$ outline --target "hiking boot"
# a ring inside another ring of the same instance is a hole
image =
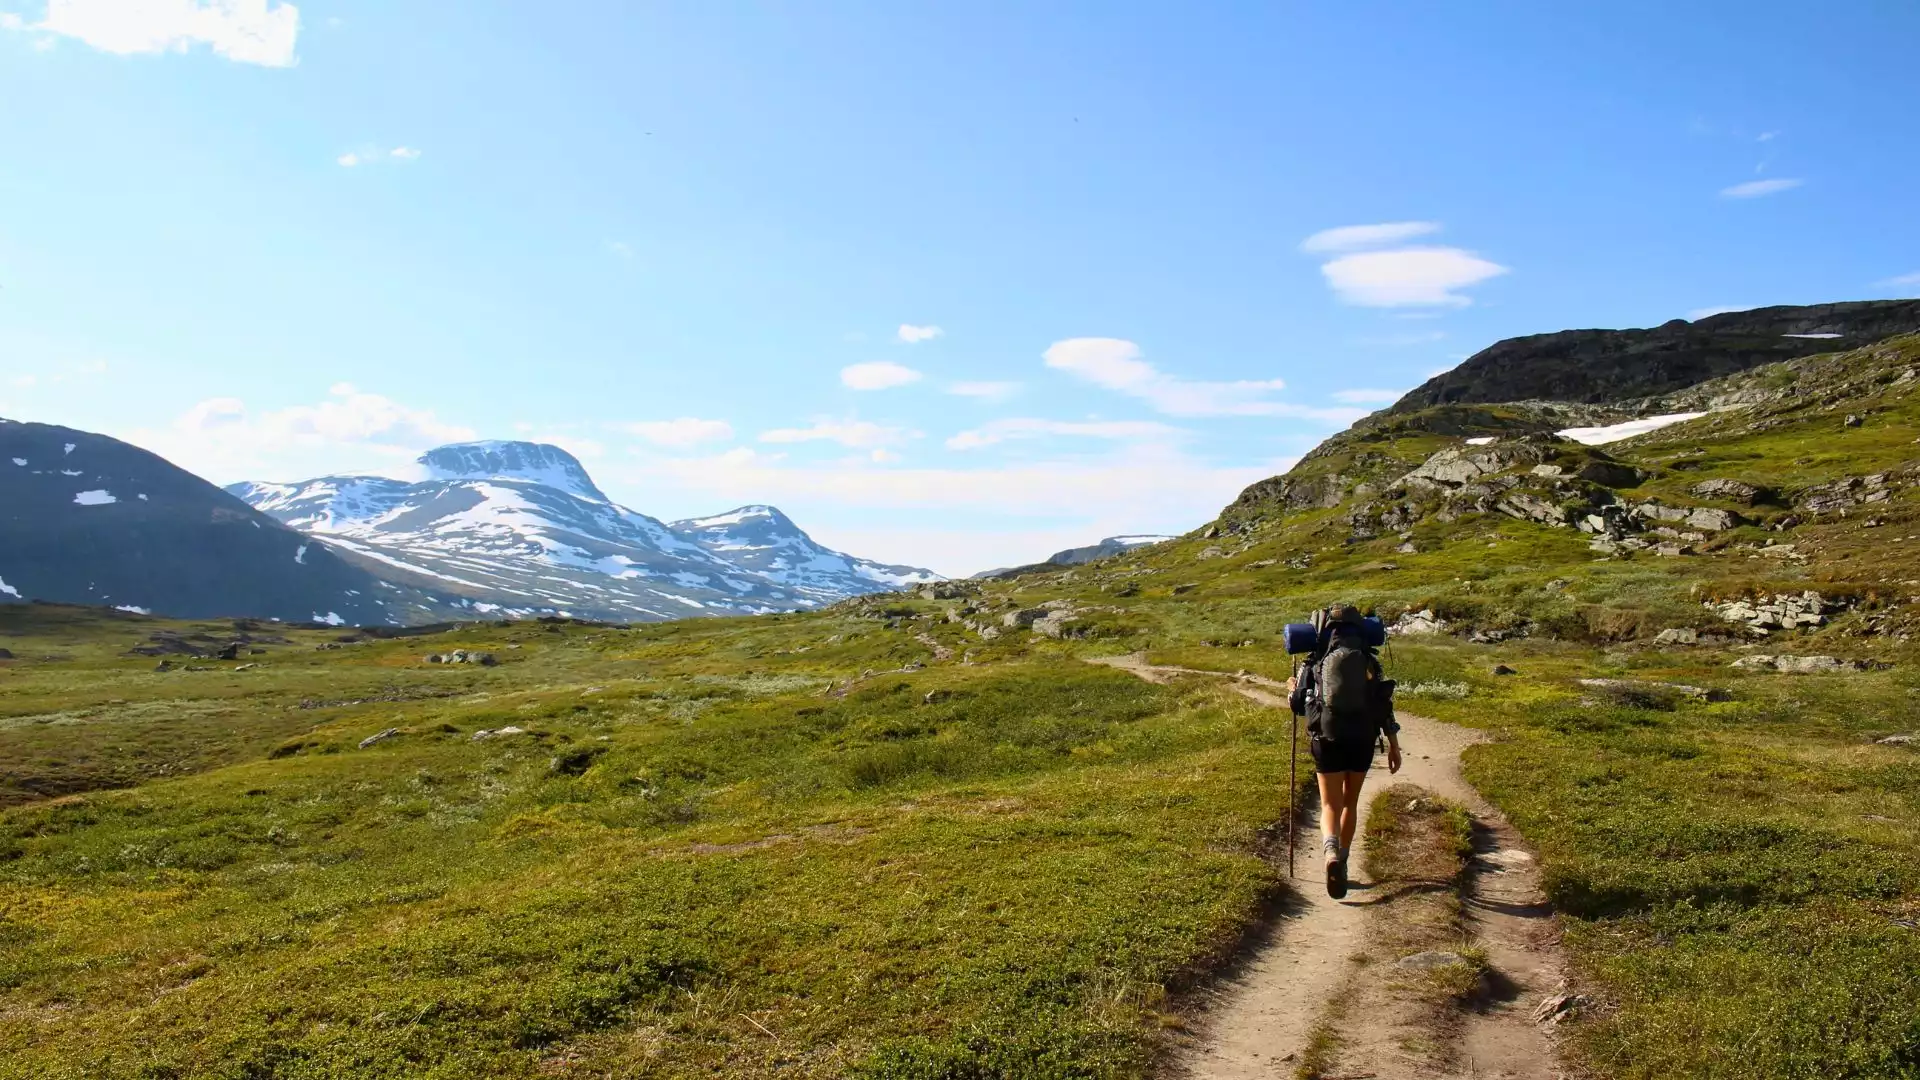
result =
[[[1327,889],[1330,896],[1335,899],[1343,899],[1347,892],[1346,862],[1340,859],[1335,859],[1328,862],[1327,867]]]

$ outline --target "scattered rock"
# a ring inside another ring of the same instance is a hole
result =
[[[1248,564],[1248,569],[1263,569],[1275,565],[1278,560],[1270,558],[1255,561]]]
[[[1226,553],[1221,547],[1215,546],[1208,546],[1200,551],[1196,556],[1196,560],[1203,560],[1223,557]]]
[[[1847,604],[1829,600],[1816,591],[1808,590],[1798,594],[1779,594],[1756,599],[1721,602],[1705,602],[1704,606],[1726,621],[1745,624],[1749,629],[1764,634],[1776,630],[1790,630],[1803,627],[1814,628],[1826,625],[1828,615],[1846,610]]]
[[[491,652],[460,650],[454,650],[445,654],[432,654],[423,658],[425,662],[432,664],[473,664],[483,666],[494,666],[498,661]]]
[[[497,729],[476,731],[470,739],[473,741],[517,735],[526,733],[525,729],[511,725]]]
[[[1880,738],[1874,741],[1879,745],[1904,746],[1920,746],[1920,735],[1912,734],[1896,734]]]
[[[173,666],[172,661],[163,659],[152,669],[156,672],[166,672],[172,670]]]
[[[361,749],[366,749],[376,744],[391,738],[399,734],[400,728],[389,728],[361,740],[357,746]]]
[[[1430,608],[1417,612],[1409,612],[1403,615],[1389,628],[1391,633],[1409,636],[1444,634],[1450,631],[1450,624],[1436,615]]]
[[[237,666],[231,670],[235,672],[241,672],[251,670],[257,667],[257,664],[249,662]]]
[[[1654,639],[1654,644],[1658,646],[1685,645],[1696,645],[1699,637],[1698,632],[1690,628],[1670,628],[1660,632]]]
[[[1672,698],[1688,698],[1713,703],[1732,701],[1734,696],[1724,689],[1699,687],[1690,685],[1612,678],[1583,678],[1576,681],[1581,685],[1592,689],[1608,691],[1629,703],[1645,702],[1650,706],[1657,705],[1665,698],[1670,708]]]
[[[1748,670],[1770,670],[1783,673],[1806,674],[1853,673],[1888,669],[1891,665],[1883,662],[1864,660],[1844,660],[1829,656],[1756,655],[1736,659],[1732,664],[1734,668]]]
[[[231,642],[219,649],[215,654],[215,659],[226,660],[236,660],[242,645],[238,642]]]
[[[923,704],[933,704],[948,700],[953,696],[952,690],[942,689],[928,691],[923,697]]]
[[[1511,676],[1519,674],[1517,670],[1505,664],[1496,664],[1492,670],[1492,674],[1496,676]]]
[[[1859,415],[1853,414],[1848,414],[1844,421],[1844,426],[1851,428],[1857,428],[1862,426],[1864,420]]]
[[[1199,583],[1194,582],[1175,584],[1172,589],[1173,594],[1178,595],[1186,593],[1198,587]]]
[[[1538,1024],[1557,1025],[1566,1020],[1577,1018],[1578,1013],[1590,1003],[1587,996],[1569,992],[1563,988],[1543,999],[1532,1012],[1532,1020]]]

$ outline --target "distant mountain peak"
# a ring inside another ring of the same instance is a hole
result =
[[[417,459],[431,480],[500,480],[532,483],[601,503],[611,502],[596,486],[579,460],[565,450],[550,444],[521,441],[494,440],[449,444],[429,450]]]

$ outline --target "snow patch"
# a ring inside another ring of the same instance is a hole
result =
[[[1612,425],[1593,427],[1580,427],[1561,430],[1557,435],[1588,445],[1602,445],[1638,436],[1675,424],[1695,419],[1706,414],[1702,412],[1688,412],[1645,417]]]
[[[323,616],[317,613],[312,615],[312,621],[336,627],[344,625],[346,621],[336,613],[330,611]]]
[[[61,475],[72,477],[83,476],[84,472],[80,470],[61,470]]]
[[[304,557],[310,545],[306,544],[300,544],[297,549],[294,556],[294,561],[298,564],[304,565]]]
[[[1490,445],[1496,441],[1496,437],[1490,436],[1469,438],[1465,440],[1467,445],[1478,446]]]
[[[17,599],[22,598],[17,589],[7,584],[4,578],[0,578],[0,594],[11,596]]]
[[[69,455],[75,450],[77,444],[73,443],[66,443],[64,446],[64,454]]]
[[[1821,340],[1841,338],[1843,335],[1839,333],[1807,333],[1803,334],[1786,334],[1781,336],[1786,338],[1807,339],[1817,339]]]
[[[115,610],[141,615],[152,615],[151,609],[130,604],[128,605],[116,605]]]
[[[115,504],[118,500],[106,490],[97,489],[76,493],[73,500],[74,504],[88,506]]]
[[[148,495],[144,493],[141,493],[136,496],[141,501],[149,501]]]
[[[19,467],[25,467],[28,463],[27,459],[19,457],[13,457],[12,460],[13,464]]]

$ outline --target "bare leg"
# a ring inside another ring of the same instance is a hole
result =
[[[1340,834],[1340,821],[1341,809],[1344,805],[1344,787],[1345,773],[1317,773],[1322,805],[1320,820],[1323,838],[1337,839]]]
[[[1343,782],[1341,823],[1339,833],[1341,850],[1344,858],[1346,852],[1350,851],[1357,827],[1357,809],[1366,775],[1363,771],[1338,774]]]

